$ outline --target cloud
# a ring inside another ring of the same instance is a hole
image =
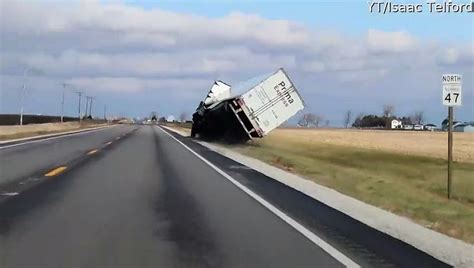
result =
[[[170,94],[170,91],[176,92],[179,91],[179,94],[185,95],[190,93],[184,89],[186,89],[185,85],[192,85],[188,87],[208,86],[210,84],[208,80],[198,79],[143,79],[128,77],[97,77],[93,78],[87,77],[79,77],[65,80],[65,83],[78,90],[85,90],[96,89],[96,93],[101,93],[112,94],[120,92],[121,93],[137,93],[144,92],[148,93],[153,92],[157,94]]]
[[[79,87],[86,88],[90,94],[113,94],[123,102],[140,99],[137,95],[149,96],[153,91],[163,95],[159,99],[183,107],[193,107],[205,93],[213,80],[220,79],[232,83],[282,67],[286,68],[304,96],[313,96],[327,92],[338,92],[334,95],[354,98],[364,92],[377,92],[368,97],[375,103],[397,98],[401,95],[410,96],[411,100],[418,98],[416,92],[435,98],[439,92],[426,90],[438,86],[435,79],[421,82],[417,77],[435,77],[448,68],[463,72],[472,71],[474,55],[472,44],[448,44],[420,39],[403,30],[390,32],[369,28],[365,34],[348,37],[339,32],[315,30],[295,21],[270,19],[254,14],[248,14],[237,11],[214,18],[157,9],[145,9],[118,4],[107,4],[96,2],[51,3],[41,2],[3,1],[1,6],[0,26],[1,40],[0,74],[3,91],[7,91],[21,83],[22,70],[27,66],[44,72],[43,78],[32,78],[35,82],[32,87],[45,90],[66,81]],[[305,100],[310,106],[318,107],[319,98]],[[138,102],[127,106],[139,111],[142,107]]]
[[[403,52],[412,51],[416,49],[418,45],[418,41],[414,37],[409,34],[405,32],[387,32],[374,29],[369,29],[367,35],[367,43],[368,47],[371,51],[378,52]]]
[[[473,68],[474,62],[474,41],[470,46],[466,46],[461,48],[451,47],[445,48],[440,50],[437,58],[439,64],[446,66],[457,66],[461,65],[470,66]]]

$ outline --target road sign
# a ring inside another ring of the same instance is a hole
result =
[[[462,106],[462,76],[459,74],[444,74],[442,77],[442,101],[443,105],[448,106]]]
[[[443,105],[448,106],[448,168],[447,189],[448,195],[448,199],[452,198],[451,197],[452,185],[452,167],[453,159],[452,155],[453,139],[453,120],[454,106],[462,106],[462,76],[459,74],[444,74],[442,77],[442,99]]]

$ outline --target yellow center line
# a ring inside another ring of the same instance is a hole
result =
[[[87,153],[87,155],[90,155],[94,154],[100,150],[96,149],[94,150],[92,150]]]
[[[61,173],[67,169],[67,167],[65,166],[62,166],[58,167],[50,171],[43,176],[50,177],[55,176]]]

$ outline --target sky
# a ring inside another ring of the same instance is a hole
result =
[[[429,13],[427,5],[421,13],[409,14],[386,14],[370,13],[368,1],[20,1],[8,0],[0,2],[0,113],[17,113],[20,109],[22,86],[26,84],[25,113],[60,115],[62,95],[65,91],[65,114],[72,116],[77,115],[78,96],[75,91],[83,91],[85,95],[94,96],[93,115],[102,116],[105,105],[109,115],[135,117],[149,116],[152,111],[164,116],[185,113],[190,116],[199,102],[203,99],[214,80],[222,80],[232,85],[263,73],[269,73],[281,67],[285,68],[306,102],[305,112],[317,113],[334,126],[341,126],[347,109],[354,114],[381,114],[383,105],[394,105],[396,116],[409,116],[417,111],[424,111],[426,122],[439,124],[448,112],[441,102],[441,75],[445,73],[458,73],[463,75],[463,106],[455,109],[455,120],[474,121],[473,75],[474,71],[474,13]],[[417,4],[426,2],[411,0],[391,3]],[[452,3],[470,3],[470,0],[459,0]]]

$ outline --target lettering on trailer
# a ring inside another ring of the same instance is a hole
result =
[[[255,118],[264,112],[268,109],[275,105],[275,103],[279,102],[280,100],[284,99],[287,94],[285,93],[288,93],[288,95],[296,90],[295,89],[292,85],[290,88],[285,88],[285,91],[282,92],[282,94],[278,95],[262,106],[257,109],[256,111],[251,111],[253,112],[249,115],[253,117],[251,118]],[[295,102],[294,101],[293,98],[291,103]],[[291,96],[290,94],[290,98],[292,98]]]
[[[279,97],[282,97],[283,104],[287,107],[294,102],[294,101],[289,92],[289,89],[288,91],[284,91],[286,90],[286,86],[284,81],[283,81],[279,83],[274,87]]]
[[[291,96],[290,94],[296,90],[293,86],[286,88],[286,85],[283,92],[282,89],[279,89],[281,93],[279,95],[277,90],[277,95],[275,98],[268,100],[270,101],[264,104],[264,105],[260,107],[256,110],[252,110],[249,115],[250,116],[254,119],[259,115],[264,112],[268,109],[287,96],[291,99],[291,103],[290,104],[294,102],[294,100]],[[286,84],[284,82],[280,82],[274,87],[275,91],[278,86],[282,84]],[[288,101],[286,106],[287,107],[288,105]]]

